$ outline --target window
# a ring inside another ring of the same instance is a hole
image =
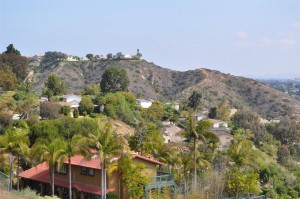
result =
[[[59,170],[59,166],[56,162],[55,167],[55,171],[56,173],[67,174],[67,164],[63,164],[60,168]]]
[[[81,167],[81,174],[84,175],[94,176],[95,174],[95,170],[91,168],[83,167]]]

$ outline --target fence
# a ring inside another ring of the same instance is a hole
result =
[[[9,176],[2,172],[0,172],[0,186],[4,188],[5,189],[9,190]]]

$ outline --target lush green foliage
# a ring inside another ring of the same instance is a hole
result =
[[[132,102],[126,100],[126,98],[122,93],[116,92],[118,93],[109,93],[106,95],[105,96],[106,102],[105,109],[105,113],[109,116],[115,119],[119,119],[125,122],[125,123],[133,125],[136,121],[135,120],[135,109],[134,111],[135,106],[133,106]]]
[[[18,55],[14,53],[10,53],[6,54],[0,54],[0,70],[3,70],[8,72],[10,71],[15,74],[15,76],[18,80],[19,82],[23,80],[27,77],[28,73],[28,62],[26,58],[22,56]],[[11,75],[12,77],[14,76],[12,75]]]
[[[108,70],[107,68],[102,76],[102,78],[100,84],[101,91],[106,93],[110,92],[127,91],[129,83],[130,83],[126,70],[124,69],[119,68],[115,67],[109,67]]]
[[[67,55],[61,52],[51,51],[47,51],[46,53],[45,51],[45,55],[44,57],[45,61],[52,60],[63,60],[67,58]]]
[[[44,119],[55,119],[59,117],[59,108],[57,104],[58,103],[52,102],[42,102],[40,105],[40,116]]]
[[[132,159],[123,154],[119,162],[119,166],[122,178],[122,180],[124,187],[126,191],[126,195],[131,198],[140,198],[144,193],[144,186],[151,181],[149,175],[147,175],[145,165],[141,164],[135,165],[133,165]]]
[[[8,49],[4,52],[2,53],[5,54],[10,54],[13,53],[11,54],[21,55],[20,51],[14,48],[13,44],[11,44],[6,48]]]
[[[86,96],[83,96],[78,108],[80,114],[83,115],[90,114],[94,109],[94,105],[90,97]]]
[[[46,82],[45,81],[45,86],[43,90],[43,95],[48,97],[49,100],[52,96],[62,95],[63,93],[64,95],[65,89],[64,83],[59,76],[55,74],[50,74],[52,75],[49,75]]]
[[[188,107],[189,107],[193,109],[197,109],[200,108],[202,95],[200,92],[194,91],[193,92],[189,98],[188,101],[188,105],[187,103]]]

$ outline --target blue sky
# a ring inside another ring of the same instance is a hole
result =
[[[59,51],[74,55],[84,56],[88,53],[102,54],[122,52],[126,54],[134,54],[138,48],[145,59],[166,68],[183,71],[199,68],[209,68],[236,75],[251,76],[282,76],[287,75],[300,76],[300,0],[169,0],[49,0],[0,0],[0,51],[4,51],[11,42],[24,55],[32,55],[49,51]]]

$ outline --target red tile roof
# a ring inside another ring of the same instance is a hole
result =
[[[74,165],[85,167],[96,169],[101,169],[100,164],[100,160],[99,156],[94,156],[89,160],[84,159],[84,157],[80,155],[76,155],[71,158],[71,164]],[[68,160],[66,160],[65,163],[68,163]]]
[[[50,184],[49,169],[48,165],[44,162],[23,172],[19,174],[20,177]],[[90,160],[85,160],[83,156],[78,155],[71,158],[71,164],[74,165],[91,168],[100,170],[100,160],[99,156],[94,155],[94,157]],[[98,195],[101,195],[101,189],[102,188],[91,185],[83,184],[79,182],[72,182],[72,187],[76,188],[77,190],[86,192]],[[137,154],[133,154],[133,157],[136,158],[149,162],[159,165],[163,165],[163,163],[156,160],[152,158],[143,156]],[[63,179],[57,178],[56,176],[55,181],[55,185],[56,185],[68,188],[68,181]],[[108,189],[106,193],[111,192],[115,190],[112,189]],[[65,163],[69,163],[66,160]]]
[[[76,155],[71,158],[71,164],[74,165],[91,168],[96,169],[101,169],[100,159],[98,155],[94,155],[91,159],[92,160],[88,160],[84,159],[84,157],[80,155]],[[137,154],[133,154],[133,158],[136,158],[149,162],[159,165],[163,165],[164,163],[158,161],[153,158],[142,156]],[[66,163],[68,163],[67,159],[65,162]]]
[[[47,183],[51,184],[50,183],[50,180],[48,166],[46,163],[43,163],[21,173],[20,174],[19,176],[23,178],[30,179],[36,181]],[[89,185],[78,182],[72,182],[72,187],[76,188],[77,190],[98,195],[101,195],[101,187],[93,186],[94,185]],[[64,187],[68,188],[68,181],[63,179],[57,178],[57,177],[54,179],[55,185]],[[108,192],[112,192],[115,190],[113,189],[107,189],[107,194]]]
[[[137,154],[133,154],[133,157],[136,158],[141,159],[146,161],[151,162],[158,165],[163,165],[164,163],[158,161],[153,158],[149,157],[142,156]]]

